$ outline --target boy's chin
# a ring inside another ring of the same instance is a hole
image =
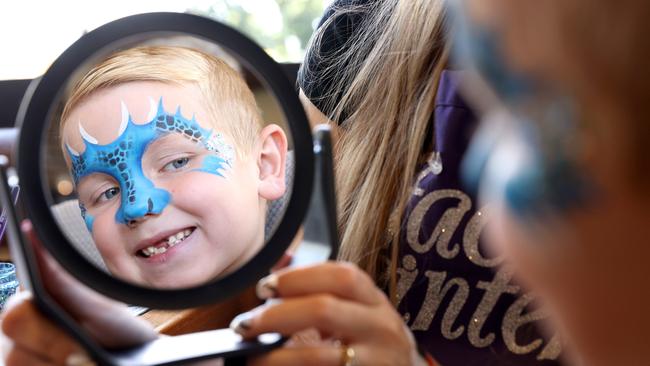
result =
[[[157,278],[153,280],[146,280],[138,281],[137,284],[146,287],[158,289],[181,289],[190,288],[198,286],[203,285],[214,278],[206,279],[189,279],[167,278]]]
[[[150,274],[141,273],[137,280],[134,281],[133,277],[123,279],[141,286],[158,289],[181,289],[190,288],[203,285],[218,278],[223,276],[229,272],[228,270],[219,269],[218,274],[204,273],[196,274],[197,266],[191,268],[179,269],[164,273]]]

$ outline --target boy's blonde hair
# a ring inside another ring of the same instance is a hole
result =
[[[96,91],[130,82],[151,81],[177,85],[192,84],[198,86],[203,96],[206,109],[213,122],[213,127],[225,132],[232,137],[240,155],[250,152],[261,128],[262,122],[253,94],[241,76],[223,61],[218,58],[194,49],[175,46],[144,46],[119,51],[94,67],[74,86],[65,106],[60,119],[61,143],[63,144],[63,133],[66,122],[71,111]]]

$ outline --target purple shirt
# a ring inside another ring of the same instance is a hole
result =
[[[543,311],[534,307],[534,297],[513,282],[511,272],[499,266],[501,260],[487,254],[480,237],[483,226],[489,217],[489,210],[483,207],[476,207],[477,201],[474,195],[464,191],[461,184],[460,169],[462,158],[477,122],[476,117],[459,96],[458,87],[462,71],[445,71],[442,75],[436,100],[434,119],[436,147],[442,158],[443,170],[436,175],[430,161],[420,169],[413,194],[408,203],[401,227],[401,250],[398,268],[398,309],[421,346],[443,365],[556,365],[561,348],[557,337],[540,337],[535,322],[545,317]]]

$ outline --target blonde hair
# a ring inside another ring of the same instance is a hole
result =
[[[261,116],[257,108],[254,96],[240,75],[222,60],[197,50],[178,46],[142,46],[128,49],[115,53],[94,67],[75,84],[62,112],[60,126],[61,136],[70,112],[87,98],[97,91],[131,82],[151,81],[176,85],[191,84],[197,85],[204,99],[205,105],[215,127],[225,130],[234,140],[238,147],[237,151],[250,152],[262,124]]]
[[[332,90],[346,90],[329,117],[337,122],[345,114],[345,120],[339,121],[343,131],[336,147],[336,174],[341,240],[340,258],[357,264],[371,275],[380,286],[389,285],[390,292],[394,295],[399,243],[399,225],[415,179],[416,168],[432,140],[431,123],[439,79],[446,62],[448,47],[446,40],[444,0],[412,1],[386,0],[363,5],[336,9],[334,14],[320,29],[326,29],[341,13],[363,11],[367,17],[342,52],[324,57],[336,57],[333,67],[324,74],[337,72]],[[345,71],[335,67],[337,62],[348,62]],[[321,34],[317,34],[312,43],[317,48],[321,40]],[[390,257],[389,269],[383,261]]]

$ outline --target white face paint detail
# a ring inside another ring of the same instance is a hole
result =
[[[66,142],[65,144],[70,153],[77,157],[80,156],[80,153],[75,150]]]
[[[126,129],[128,125],[129,115],[128,109],[123,101],[121,101],[121,123],[118,132],[118,137],[122,135],[122,134]]]
[[[214,151],[230,165],[232,166],[234,162],[235,156],[234,148],[226,142],[221,133],[212,133],[215,131],[211,130],[209,140],[205,143],[206,148],[210,151]]]
[[[150,122],[156,117],[158,109],[157,103],[152,99],[154,98],[149,97],[150,109],[146,122]]]
[[[98,144],[98,143],[97,139],[96,139],[86,132],[82,126],[81,122],[79,121],[78,125],[80,134],[85,141],[92,144]]]

